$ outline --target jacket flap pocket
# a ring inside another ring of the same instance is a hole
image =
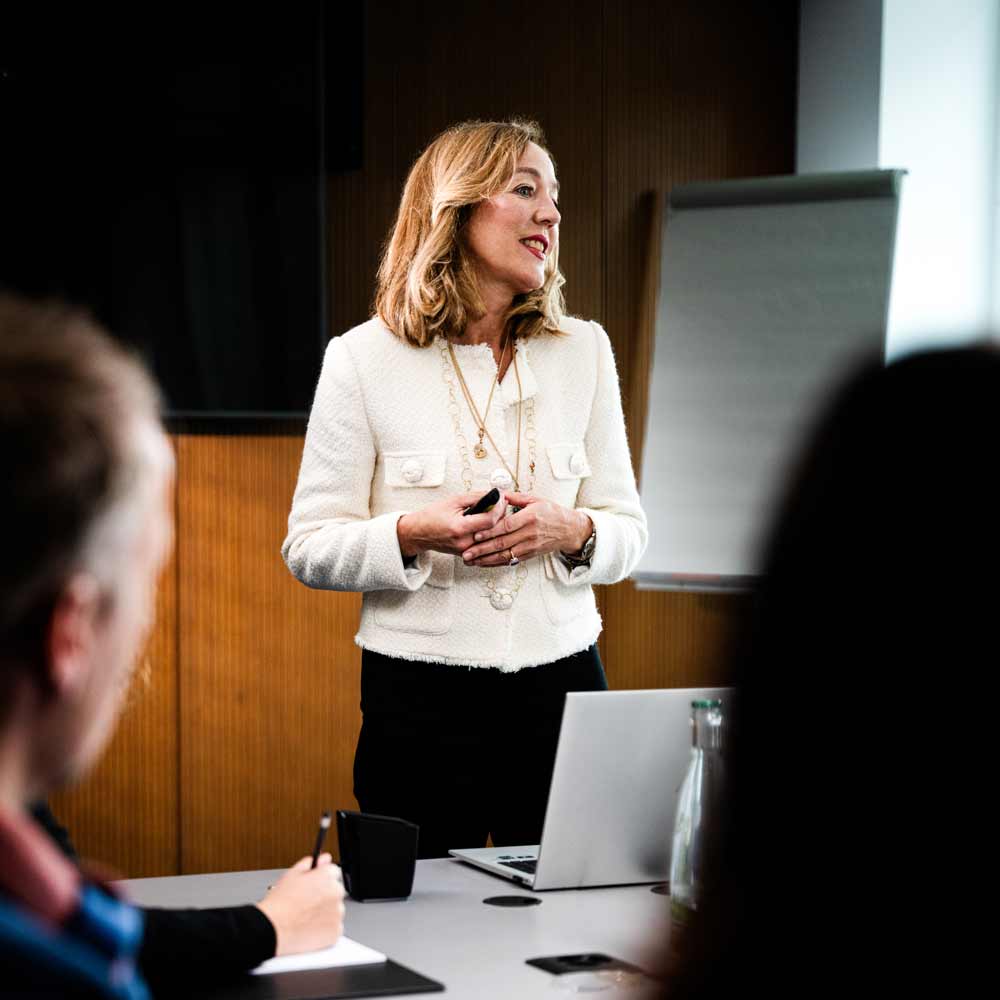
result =
[[[428,552],[431,562],[431,572],[424,585],[439,588],[449,588],[453,585],[454,579],[455,556],[435,551]]]
[[[383,455],[385,470],[385,481],[387,485],[397,488],[422,487],[435,487],[441,485],[444,479],[446,466],[446,454],[442,451],[412,451],[408,452],[388,452]]]
[[[583,442],[582,441],[549,445],[547,449],[553,477],[558,480],[577,479],[591,475],[591,470]]]

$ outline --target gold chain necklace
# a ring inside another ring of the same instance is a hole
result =
[[[480,417],[450,342],[448,342],[449,357],[470,410],[479,427],[479,444],[473,450],[476,458],[483,459],[487,454],[481,443],[484,433],[496,452],[498,458],[510,477],[516,490],[520,490],[519,480],[520,466],[522,391],[516,352],[513,353],[512,361],[518,386],[517,442],[516,446],[515,469],[512,470],[489,432],[484,419]],[[494,388],[498,383],[498,378],[494,383]]]
[[[460,410],[455,389],[455,376],[461,379],[460,370],[455,362],[454,353],[445,339],[441,338],[439,345],[442,361],[442,377],[447,386],[449,394],[448,410],[451,417],[462,466],[461,473],[465,492],[472,492],[473,472],[469,455],[468,441],[461,429]],[[488,598],[492,607],[499,611],[509,610],[527,577],[527,570],[523,561],[513,567],[513,578],[508,586],[499,586],[495,568],[489,569],[482,595]],[[518,458],[520,453],[520,422],[522,403],[525,411],[526,436],[530,474],[525,491],[530,494],[534,485],[536,442],[536,432],[534,422],[534,398],[523,400],[515,353],[513,358],[519,389],[518,412]],[[517,479],[503,463],[517,486]],[[491,444],[496,445],[487,432]]]
[[[495,378],[492,382],[484,414],[481,416],[458,364],[450,340],[448,344],[450,357],[458,377],[462,391],[478,428],[478,442],[474,448],[473,453],[477,459],[485,459],[488,453],[483,445],[483,438],[486,433],[486,424],[495,390],[500,383],[500,374],[507,348],[511,340],[509,330],[502,346],[499,364]]]

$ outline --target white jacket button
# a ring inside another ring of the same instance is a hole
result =
[[[511,475],[504,468],[497,468],[491,473],[490,480],[491,485],[499,489],[505,490],[511,487],[513,483]]]
[[[582,453],[575,453],[570,460],[570,470],[575,475],[583,475],[586,469],[586,460]]]
[[[423,464],[418,460],[411,458],[404,462],[401,469],[403,478],[409,483],[417,483],[423,478],[424,470]]]

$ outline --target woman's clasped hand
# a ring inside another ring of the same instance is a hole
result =
[[[480,500],[482,494],[469,492],[446,497],[411,513],[403,515],[397,523],[400,551],[405,558],[412,558],[421,552],[430,550],[461,556],[473,545],[476,534],[492,530],[505,514],[507,502],[502,491],[497,502],[488,512],[467,515],[463,512]]]
[[[512,491],[506,495],[501,492],[498,501],[490,510],[481,514],[467,515],[463,512],[480,499],[479,494],[465,493],[447,497],[400,518],[397,528],[402,556],[412,558],[422,551],[430,550],[461,556],[466,565],[484,567],[508,565],[513,557],[519,561],[557,551],[572,553],[580,550],[593,530],[592,522],[586,514],[536,496]]]
[[[465,549],[462,555],[467,565],[486,567],[508,564],[512,558],[522,561],[528,558],[553,552],[577,553],[586,542],[594,528],[587,514],[529,494],[512,492],[507,495],[507,502],[517,509],[513,514],[509,512],[491,527],[476,532],[474,538],[475,544]]]

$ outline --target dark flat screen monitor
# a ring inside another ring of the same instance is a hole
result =
[[[337,14],[335,30],[326,24],[321,1],[279,5],[153,4],[130,8],[38,4],[30,14],[6,15],[0,38],[0,114],[4,123],[0,286],[35,296],[56,296],[89,308],[115,335],[140,349],[164,388],[171,417],[301,416],[309,409],[326,340],[324,186],[327,171],[360,167],[363,4]],[[336,107],[328,104],[327,91],[337,94]]]

